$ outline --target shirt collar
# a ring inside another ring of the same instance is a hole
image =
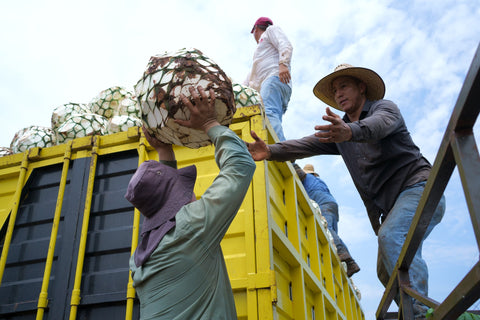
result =
[[[362,111],[360,115],[359,120],[361,120],[365,118],[369,111],[374,101],[366,100],[362,109]],[[346,114],[346,112],[343,117],[344,122],[349,123],[351,122]]]

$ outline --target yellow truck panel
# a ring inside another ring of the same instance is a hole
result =
[[[139,315],[138,304],[128,271],[128,259],[137,245],[142,217],[123,197],[128,181],[141,162],[158,157],[141,134],[141,130],[135,127],[126,132],[111,135],[80,138],[63,145],[43,149],[35,148],[23,153],[0,158],[0,218],[2,255],[0,261],[0,319],[78,319],[137,319]],[[257,166],[250,188],[238,213],[221,244],[234,294],[239,319],[365,319],[354,285],[347,276],[321,222],[291,164],[261,161]],[[194,193],[199,196],[207,189],[219,172],[214,160],[214,146],[197,149],[175,147],[179,167],[196,164],[198,173]],[[251,141],[250,131],[254,130],[269,143],[273,143],[272,130],[258,106],[238,109],[230,128],[244,140]]]

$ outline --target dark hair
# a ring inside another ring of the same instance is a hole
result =
[[[257,25],[254,27],[261,29],[259,30],[265,31],[271,24],[270,25],[267,21],[268,25]]]

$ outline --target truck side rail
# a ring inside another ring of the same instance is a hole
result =
[[[413,319],[412,297],[433,309],[432,319],[456,319],[480,298],[480,259],[444,301],[440,303],[411,289],[409,285],[409,268],[429,224],[450,178],[457,165],[478,247],[480,248],[480,187],[480,158],[473,132],[473,127],[478,117],[480,110],[480,45],[476,52],[453,111],[423,194],[418,206],[408,234],[396,265],[387,286],[376,313],[376,319],[392,319],[387,311],[395,296],[398,292],[400,300],[398,319]]]

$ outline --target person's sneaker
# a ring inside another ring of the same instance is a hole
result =
[[[345,261],[347,265],[347,276],[350,277],[354,274],[360,271],[360,268],[357,263],[352,259],[348,259],[350,260]]]

